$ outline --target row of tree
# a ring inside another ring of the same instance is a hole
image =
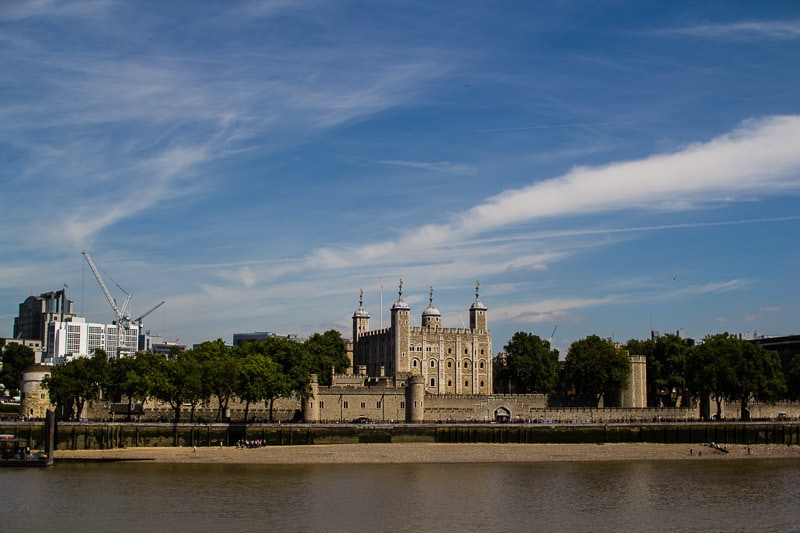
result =
[[[648,406],[671,407],[692,397],[706,403],[712,398],[716,401],[717,417],[721,416],[722,401],[739,403],[742,419],[749,419],[748,407],[751,401],[773,402],[782,399],[800,399],[800,354],[793,356],[784,372],[777,353],[727,333],[709,335],[696,346],[675,335],[666,335],[654,340],[630,340],[620,347],[610,340],[593,335],[572,343],[563,361],[559,361],[559,352],[551,347],[549,342],[529,333],[517,332],[504,348],[506,357],[498,359],[495,368],[496,388],[503,392],[534,393],[553,393],[576,398],[586,405],[597,405],[602,397],[607,399],[629,384],[630,364],[627,354],[644,355],[647,361]]]
[[[221,340],[205,342],[186,352],[176,349],[167,356],[140,351],[132,357],[109,358],[104,351],[98,350],[90,357],[75,358],[62,365],[54,366],[42,385],[49,391],[50,400],[67,416],[78,416],[87,401],[100,395],[117,401],[127,399],[130,417],[134,403],[152,399],[167,403],[173,410],[175,423],[180,421],[183,406],[190,408],[190,421],[194,421],[196,407],[216,399],[218,407],[216,419],[223,419],[232,398],[244,401],[244,421],[248,420],[250,406],[263,402],[269,410],[269,419],[273,421],[273,407],[276,399],[296,396],[304,400],[309,395],[310,374],[317,374],[322,385],[330,384],[332,372],[343,372],[349,365],[345,343],[338,332],[332,330],[322,334],[315,334],[302,344],[279,336],[230,348]]]

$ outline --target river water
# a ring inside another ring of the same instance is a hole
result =
[[[793,459],[750,460],[566,462],[523,464],[321,465],[296,466],[129,463],[85,464],[61,464],[45,469],[0,468],[0,531],[181,531],[438,532],[463,531],[800,531],[800,461]]]

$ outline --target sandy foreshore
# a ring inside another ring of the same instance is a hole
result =
[[[781,458],[800,458],[800,446],[762,445],[745,446],[741,445],[729,446],[727,453],[703,445],[661,444],[467,444],[396,443],[392,444],[340,444],[297,446],[276,446],[251,449],[238,449],[234,447],[215,447],[137,448],[75,451],[59,450],[54,453],[54,461],[152,461],[164,463],[267,464],[404,464],[427,463],[522,463],[566,461],[695,460],[717,460]]]

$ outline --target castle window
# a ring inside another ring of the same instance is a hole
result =
[[[484,367],[484,363],[485,362],[481,361],[479,367],[481,369],[485,368]]]
[[[346,409],[348,408],[348,401],[343,401],[343,408]]]
[[[464,361],[464,365],[463,365],[465,369],[469,368],[469,363],[468,361]]]
[[[465,387],[469,387],[469,381],[465,381],[464,384]]]
[[[484,349],[481,349],[480,352],[481,355],[485,354],[484,353]]]
[[[366,404],[364,403],[366,402],[361,402],[360,406],[362,410],[363,409],[364,409]]]
[[[322,409],[324,408],[324,401],[320,401],[319,404],[319,408]]]
[[[400,403],[400,408],[403,409],[405,408],[405,403],[406,402],[402,401]]]
[[[467,348],[465,348],[464,353],[466,355],[468,355],[469,352]]]
[[[449,387],[453,386],[452,385],[452,381],[450,380],[448,380],[447,385]]]
[[[483,388],[484,386],[484,381],[480,381],[480,387]]]
[[[447,363],[447,367],[450,368],[452,367],[452,361],[448,361]]]
[[[435,378],[431,378],[430,381],[430,386],[433,387],[435,386]]]
[[[379,401],[381,400],[377,401],[377,405],[376,406],[377,408],[381,408],[381,401]]]
[[[431,360],[430,363],[431,368],[435,368],[435,360]]]
[[[413,367],[417,368],[415,367],[417,367],[417,362],[415,359],[413,362]]]
[[[452,348],[448,348],[447,353],[450,354],[452,353]]]

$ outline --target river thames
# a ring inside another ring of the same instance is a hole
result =
[[[0,522],[4,531],[325,531],[333,532],[556,531],[800,531],[800,462],[796,459],[756,459],[731,461],[620,461],[508,464],[272,465],[117,463],[61,464],[45,469],[0,469]]]

